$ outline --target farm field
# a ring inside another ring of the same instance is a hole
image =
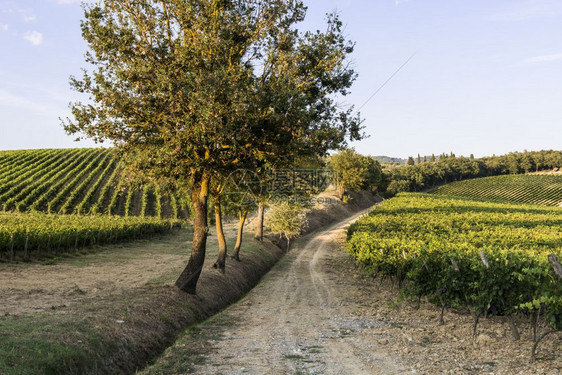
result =
[[[516,319],[535,315],[534,333],[542,323],[548,333],[562,329],[562,283],[553,266],[552,259],[562,258],[562,209],[530,205],[499,203],[452,198],[436,195],[405,193],[391,199],[351,226],[348,232],[348,251],[371,276],[394,280],[405,295],[429,299],[442,308],[442,313],[449,309],[470,312],[474,318],[473,340],[477,338],[479,318],[490,315],[498,315]],[[538,333],[532,337],[536,345],[540,341]],[[518,329],[512,329],[514,337],[519,335]]]
[[[121,168],[111,149],[42,149],[38,150],[0,151],[0,260],[28,259],[32,257],[57,255],[84,247],[114,243],[149,237],[166,232],[180,225],[180,219],[185,218],[188,213],[186,202],[181,203],[173,192],[163,192],[157,184],[131,185],[121,174]]]
[[[10,213],[0,212],[0,261],[20,259],[27,260],[33,257],[50,256],[77,251],[79,248],[104,245],[137,239],[148,238],[158,234],[164,234],[181,225],[180,220],[162,219],[154,217],[123,217],[111,215],[74,215],[47,214],[38,212],[24,213]]]
[[[187,216],[187,202],[180,201],[175,194],[165,192],[156,184],[147,184],[137,187],[127,183],[121,174],[121,168],[111,149],[93,149],[44,149],[34,150],[0,151],[0,208],[6,212],[25,212],[36,211],[54,214],[107,214],[112,215],[169,218],[177,219]]]
[[[473,179],[456,182],[442,186],[434,190],[435,194],[452,196],[506,201],[551,206],[562,206],[562,175],[558,174],[551,175],[545,174],[527,174],[525,175],[505,175]]]

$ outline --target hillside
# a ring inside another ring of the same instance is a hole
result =
[[[108,214],[126,216],[149,216],[165,218],[178,218],[186,215],[185,204],[181,204],[173,193],[167,194],[154,184],[146,184],[138,188],[134,188],[126,183],[122,177],[120,163],[109,149],[91,149],[52,149],[9,151],[0,151],[0,208],[4,211],[17,211],[21,212],[34,211],[65,214]]]
[[[401,165],[405,165],[407,160],[407,159],[400,158],[396,157],[392,157],[381,155],[377,155],[379,156],[373,156],[373,158],[381,163],[389,163],[389,164],[393,163],[397,163]]]
[[[552,206],[562,206],[562,175],[535,175],[505,175],[473,179],[456,182],[439,187],[432,192],[435,194],[457,197],[463,197],[493,200],[499,200],[512,202]]]

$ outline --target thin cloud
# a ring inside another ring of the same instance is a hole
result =
[[[562,60],[562,53],[557,53],[559,54],[544,55],[532,57],[524,60],[523,63],[528,64],[538,63],[549,62],[555,61]]]
[[[9,25],[7,24],[0,24],[0,31],[8,31],[9,29]]]
[[[38,112],[45,112],[48,108],[47,106],[35,103],[24,97],[16,95],[4,90],[0,90],[0,106],[9,107],[26,110]]]
[[[34,46],[42,45],[43,41],[43,35],[39,32],[35,31],[31,31],[24,34],[23,38],[29,42]]]
[[[522,0],[517,2],[511,2],[509,7],[498,11],[495,13],[487,17],[488,20],[495,21],[522,21],[537,18],[544,18],[557,17],[562,15],[562,3],[558,0]]]
[[[34,15],[23,15],[23,18],[24,22],[29,23],[35,22],[37,19],[38,18]]]
[[[400,6],[402,4],[409,2],[409,0],[395,0],[395,4],[396,6]]]

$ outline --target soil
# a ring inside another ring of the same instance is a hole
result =
[[[562,170],[558,168],[554,168],[556,169],[536,172],[530,172],[530,174],[543,175],[562,175]]]
[[[184,229],[168,236],[160,238],[157,244],[149,241],[137,241],[119,246],[114,245],[99,249],[94,253],[74,257],[52,264],[32,263],[0,264],[0,316],[21,315],[51,310],[76,304],[86,299],[98,298],[121,294],[124,290],[143,286],[172,270],[182,269],[190,243],[185,241],[187,234]]]
[[[438,373],[455,374],[560,374],[562,370],[562,336],[553,335],[541,344],[537,362],[531,364],[528,359],[531,345],[529,325],[524,321],[517,322],[523,336],[519,342],[511,341],[508,327],[501,317],[481,319],[476,344],[472,343],[472,318],[467,314],[446,312],[444,325],[438,326],[439,309],[423,300],[419,304],[406,301],[397,304],[398,291],[392,284],[363,275],[343,249],[345,234],[344,228],[353,220],[347,219],[335,225],[301,239],[284,259],[243,299],[210,321],[196,327],[177,341],[153,366],[146,369],[143,374],[176,374],[190,372],[201,374],[396,374],[411,373],[434,374]]]

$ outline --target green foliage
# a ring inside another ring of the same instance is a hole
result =
[[[442,154],[437,162],[433,156],[431,162],[423,162],[416,164],[413,158],[409,158],[407,165],[403,166],[390,166],[385,171],[388,181],[397,180],[406,181],[408,186],[406,190],[396,189],[394,191],[418,191],[451,182],[474,178],[510,174],[516,174],[528,172],[562,168],[562,151],[546,151],[526,152],[520,153],[516,152],[500,156],[485,157],[480,159],[461,157],[457,157],[453,154]]]
[[[169,0],[160,2],[112,0],[85,7],[85,18],[82,23],[82,35],[90,47],[85,59],[92,69],[79,78],[72,77],[71,84],[76,91],[91,96],[92,102],[72,104],[72,118],[64,122],[65,131],[99,141],[110,140],[126,155],[127,168],[135,173],[166,180],[185,189],[213,176],[224,176],[234,169],[284,165],[299,155],[321,155],[345,143],[346,136],[359,139],[360,122],[351,109],[340,110],[334,95],[346,95],[356,76],[346,60],[354,46],[342,36],[342,24],[335,15],[329,15],[326,31],[300,33],[294,26],[305,18],[306,9],[300,1],[291,2],[272,0],[258,2],[197,0],[192,2]]]
[[[541,306],[543,314],[553,329],[561,328],[560,300],[562,293],[562,285],[548,260],[548,254],[562,255],[562,210],[553,208],[455,199],[434,195],[403,193],[385,203],[351,226],[348,232],[348,250],[358,262],[373,274],[395,278],[401,283],[406,280],[404,292],[410,295],[427,296],[445,305],[468,309],[476,316],[491,314],[508,315],[524,308],[531,310]]]
[[[266,216],[266,225],[273,233],[282,234],[288,239],[290,239],[298,235],[304,231],[308,225],[307,214],[307,210],[303,207],[299,205],[296,205],[285,202],[281,202],[271,206]]]
[[[132,214],[131,209],[134,204],[142,206],[137,211],[142,214],[158,216],[162,211],[162,203],[156,201],[156,195],[147,193],[152,190],[156,191],[157,182],[146,182],[140,203],[131,201],[137,190],[127,176],[123,174],[120,159],[114,156],[111,149],[44,149],[0,152],[0,207],[5,211],[16,211],[20,212],[41,211],[65,214],[101,214],[105,213],[116,214]],[[121,188],[131,192],[131,196],[127,195],[128,200],[120,200]],[[172,200],[167,198],[170,192],[165,190],[162,194],[159,187],[158,193],[160,197],[164,196],[167,202]],[[172,216],[173,208],[167,203],[163,209]],[[185,217],[184,214],[173,218]]]
[[[462,197],[497,200],[552,206],[558,206],[562,204],[562,175],[507,175],[503,176],[498,176],[474,179],[447,184],[435,190],[435,194]]]
[[[386,189],[386,194],[392,196],[393,196],[399,193],[408,191],[409,190],[410,182],[406,180],[400,179],[395,179],[391,180]]]
[[[148,238],[156,234],[165,233],[180,224],[177,220],[165,220],[149,217],[89,216],[69,215],[58,215],[39,213],[0,213],[0,256],[8,258],[12,249],[17,253],[27,249],[30,254],[41,252],[46,253],[55,253],[73,250],[79,247],[115,243],[133,239]]]
[[[374,158],[356,153],[354,149],[350,148],[338,152],[330,157],[329,162],[330,166],[336,174],[337,184],[337,188],[342,198],[344,194],[345,190],[367,190],[376,191],[381,183],[382,179],[382,170],[380,164]]]

